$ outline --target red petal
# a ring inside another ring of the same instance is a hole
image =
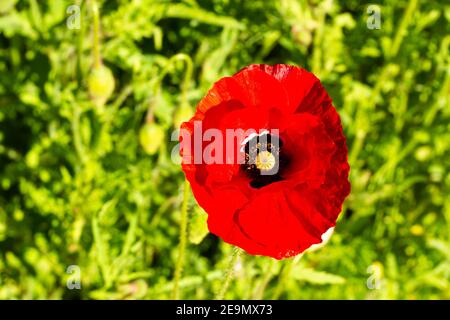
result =
[[[297,190],[282,189],[274,192],[259,193],[247,205],[237,212],[234,219],[241,231],[247,238],[252,240],[257,246],[242,247],[246,250],[249,250],[262,255],[267,255],[279,259],[295,255],[302,252],[313,244],[321,243],[321,235],[334,225],[334,221],[331,221],[322,215],[302,192]]]
[[[285,109],[288,103],[288,97],[284,88],[278,80],[265,72],[254,68],[245,68],[233,76],[239,83],[241,87],[245,90],[251,106],[259,108],[276,108]]]
[[[283,176],[285,178],[296,181],[298,184],[306,182],[313,188],[317,188],[324,183],[325,179],[326,173],[330,165],[331,159],[336,149],[334,142],[328,135],[319,117],[305,113],[294,115],[290,117],[291,121],[282,132],[282,138],[285,150],[290,160],[289,166]]]
[[[246,68],[248,70],[260,70],[272,76],[273,78],[278,80],[283,87],[288,97],[288,102],[286,111],[293,113],[299,108],[301,102],[313,91],[318,90],[324,92],[323,88],[321,88],[319,79],[311,73],[300,67],[279,64],[272,66],[261,64],[257,65],[251,65]],[[316,105],[314,100],[310,105],[310,108],[314,108]],[[298,110],[301,112],[305,112],[307,110]]]
[[[216,106],[224,102],[233,100],[240,101],[244,105],[248,105],[249,101],[246,100],[247,95],[243,88],[238,83],[235,78],[229,77],[225,77],[216,82],[213,86],[208,92],[206,96],[200,101],[197,107],[197,112],[204,113],[211,108]]]

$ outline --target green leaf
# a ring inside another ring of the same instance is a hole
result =
[[[317,271],[311,268],[298,267],[292,271],[292,277],[297,280],[305,281],[314,284],[322,285],[329,284],[341,284],[345,283],[345,279],[343,277],[322,271]]]
[[[177,18],[189,19],[196,20],[203,23],[225,27],[230,27],[240,29],[244,29],[244,25],[240,23],[234,19],[230,17],[224,16],[219,16],[213,13],[204,10],[199,8],[195,8],[186,6],[182,4],[173,4],[168,7],[165,13],[166,17]]]
[[[431,239],[427,241],[428,246],[440,252],[444,255],[448,257],[449,260],[450,258],[450,247],[448,243],[442,240],[436,239]]]
[[[191,243],[195,244],[199,244],[206,236],[209,232],[207,224],[207,219],[208,217],[206,213],[200,207],[196,207],[196,208],[192,217],[190,221],[189,240]]]

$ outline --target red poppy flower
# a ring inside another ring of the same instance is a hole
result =
[[[350,192],[348,177],[349,169],[346,143],[339,117],[330,98],[318,79],[311,73],[299,67],[280,64],[275,66],[261,65],[249,65],[233,76],[220,79],[199,103],[195,115],[181,126],[180,142],[182,159],[182,168],[191,185],[195,198],[208,214],[208,226],[210,231],[229,243],[245,249],[249,254],[270,256],[279,259],[295,255],[322,241],[322,236],[335,224],[345,198]],[[245,131],[243,135],[233,137],[233,144],[217,143],[213,149],[210,145],[218,139],[217,132],[227,137],[227,130]],[[212,128],[215,133],[206,137],[201,135]],[[205,153],[212,157],[215,161],[205,160]],[[195,158],[196,153],[202,155],[201,161]],[[200,124],[202,131],[195,130]],[[251,128],[257,132],[250,134]]]

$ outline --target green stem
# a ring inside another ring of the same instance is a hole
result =
[[[294,258],[293,258],[284,265],[281,271],[279,276],[279,280],[277,285],[272,296],[272,300],[278,300],[281,295],[286,288],[286,284],[289,278],[293,268],[296,265],[303,255],[304,254],[302,254],[298,256]]]
[[[242,251],[242,250],[236,247],[235,247],[231,256],[230,261],[225,274],[225,279],[223,285],[220,290],[216,296],[215,300],[223,300],[224,296],[227,291],[233,277],[234,273],[234,269],[240,255],[241,255]]]
[[[73,112],[71,124],[74,145],[76,152],[77,155],[81,162],[81,163],[85,164],[88,159],[87,153],[80,134],[80,119],[82,111],[81,111],[79,106],[75,103],[73,103]]]
[[[171,70],[172,64],[178,61],[182,61],[185,63],[186,67],[185,75],[181,87],[181,102],[186,104],[187,100],[187,95],[191,78],[192,78],[193,68],[193,63],[191,58],[186,54],[182,53],[178,53],[171,57],[166,65],[163,69],[160,75],[160,83],[162,80]]]
[[[94,59],[94,67],[96,68],[100,67],[101,63],[100,46],[100,27],[99,10],[98,5],[96,0],[92,0],[93,23],[94,43],[93,49]]]
[[[401,21],[399,28],[398,28],[393,41],[390,51],[390,58],[392,58],[396,56],[397,55],[401,45],[403,39],[407,32],[407,29],[410,23],[413,19],[414,12],[417,6],[418,2],[418,0],[411,0],[409,3],[407,8],[406,8]]]
[[[357,129],[356,137],[350,152],[349,153],[349,162],[352,166],[353,170],[355,170],[357,166],[356,159],[357,161],[360,151],[363,149],[367,132],[363,129]],[[378,96],[381,94],[382,84],[386,82],[387,79],[390,79],[389,65],[383,67],[378,78],[379,79],[376,84],[371,94],[372,97],[369,103],[368,109],[373,110],[377,103]],[[363,111],[359,108],[356,114],[357,123],[359,118],[363,116]]]
[[[85,34],[85,25],[83,20],[80,25],[80,29],[78,33],[77,42],[77,46],[76,50],[77,54],[77,62],[76,67],[77,73],[76,71],[78,86],[82,86],[81,85],[83,81],[83,68],[82,64],[83,56],[83,42]],[[81,3],[83,2],[79,0],[75,3],[81,8],[80,11],[80,17],[83,16],[84,3]]]
[[[179,299],[179,284],[181,276],[183,269],[185,252],[187,240],[187,233],[188,213],[188,209],[187,211],[188,206],[189,190],[190,188],[189,183],[186,178],[184,186],[183,200],[181,210],[180,233],[178,254],[178,258],[176,264],[174,276],[173,299]]]
[[[275,265],[276,261],[275,259],[271,259],[271,260],[270,264],[266,270],[264,270],[264,274],[262,277],[261,281],[258,286],[254,294],[252,299],[256,300],[260,300],[263,299],[264,293],[269,283],[273,276],[273,269]]]
[[[183,103],[187,103],[187,94],[189,90],[189,86],[193,71],[193,65],[192,61],[190,57],[184,54],[179,54],[174,56],[175,59],[183,60],[185,62],[186,66],[185,76],[181,87],[181,102]]]
[[[313,44],[312,65],[312,69],[315,75],[322,73],[322,49],[323,37],[326,13],[320,8],[317,16],[318,26],[315,32],[314,40]]]
[[[178,53],[170,58],[162,69],[158,77],[154,79],[150,86],[150,90],[153,99],[157,98],[160,94],[160,86],[165,76],[171,72],[173,64],[177,61],[182,61],[186,64],[186,69],[183,81],[181,85],[180,105],[187,104],[188,100],[187,94],[188,94],[190,82],[192,77],[193,71],[193,64],[192,60],[189,55],[182,53]],[[153,105],[155,104],[155,100],[151,100],[150,106],[147,108],[146,117],[146,122],[149,123],[153,122]]]

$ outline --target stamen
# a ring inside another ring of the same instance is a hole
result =
[[[267,171],[273,169],[276,163],[276,161],[275,157],[271,152],[267,151],[263,151],[257,154],[255,163],[257,168],[261,170],[265,170]]]
[[[288,162],[286,156],[282,150],[282,141],[277,136],[273,136],[265,132],[259,135],[254,135],[247,139],[244,146],[245,158],[245,162],[241,167],[250,180],[250,186],[258,189],[275,182],[283,180],[282,173],[284,168]]]

